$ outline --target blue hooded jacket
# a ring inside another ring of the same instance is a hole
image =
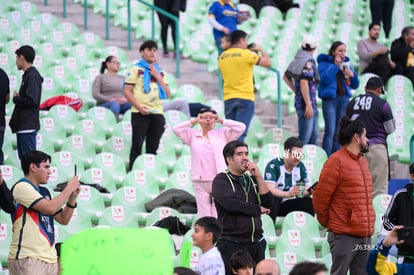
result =
[[[337,94],[337,80],[336,76],[340,68],[339,66],[334,63],[333,56],[326,54],[321,54],[317,57],[319,76],[320,74],[320,81],[318,89],[318,96],[322,99],[335,99]],[[359,79],[357,74],[351,65],[350,68],[354,74],[354,77],[350,78],[350,86],[346,85],[345,77],[342,78],[342,82],[348,97],[351,97],[352,95],[351,89],[357,89],[359,85]],[[350,59],[346,56],[344,62],[348,62]]]

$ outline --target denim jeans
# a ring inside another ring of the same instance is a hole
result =
[[[305,118],[304,113],[305,115],[305,110],[303,109],[297,109],[298,122],[299,136],[299,140],[304,144],[313,144],[317,145],[317,141],[319,132],[318,123],[318,110],[317,108],[313,108],[313,117],[309,119]]]
[[[226,119],[231,119],[245,124],[246,128],[243,134],[239,137],[238,141],[243,141],[246,136],[248,131],[249,125],[254,114],[255,106],[253,101],[249,100],[235,98],[233,99],[229,99],[224,102],[225,112]]]
[[[35,130],[34,132],[28,133],[17,133],[16,138],[17,136],[17,143],[18,155],[20,159],[21,160],[25,153],[36,150],[36,139],[37,133]]]
[[[119,102],[115,101],[109,101],[99,105],[102,107],[104,107],[109,109],[114,113],[116,118],[118,118],[119,114],[123,114],[131,108],[131,104],[128,102],[121,104]]]
[[[340,147],[337,136],[340,122],[341,118],[345,115],[345,113],[349,100],[349,96],[339,96],[334,99],[322,99],[322,105],[323,115],[325,122],[325,133],[323,139],[322,147],[326,152],[328,156],[337,151]]]

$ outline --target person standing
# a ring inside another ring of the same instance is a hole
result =
[[[377,75],[381,77],[386,84],[391,74],[391,70],[393,70],[396,66],[394,62],[390,60],[388,56],[389,52],[388,48],[381,44],[377,41],[379,37],[381,26],[380,24],[375,22],[370,24],[368,28],[369,32],[369,37],[366,39],[359,40],[357,44],[357,51],[359,58],[360,62],[360,66],[359,70],[361,74],[366,73],[372,73]]]
[[[401,36],[393,41],[391,45],[391,59],[395,62],[396,66],[394,74],[399,74],[408,77],[414,86],[414,27],[410,26],[405,26],[401,32]]]
[[[238,140],[243,141],[247,134],[250,122],[254,114],[255,107],[254,102],[253,66],[257,65],[268,68],[272,65],[270,58],[259,45],[255,44],[252,48],[247,49],[248,43],[248,37],[247,33],[241,30],[236,30],[231,33],[231,47],[222,53],[219,57],[219,68],[222,75],[224,83],[223,88],[223,95],[226,118],[245,123],[246,129]],[[260,56],[255,52],[258,52],[262,55]]]
[[[171,32],[174,45],[174,48],[178,46],[176,39],[176,26],[175,21],[171,19],[159,12],[157,12],[161,26],[161,37],[163,48],[163,57],[168,58],[169,56],[167,39],[168,35],[168,27],[171,26]],[[185,12],[186,10],[186,0],[154,0],[154,5],[177,17],[178,19],[180,11]],[[177,56],[174,50],[174,58]]]
[[[37,132],[40,128],[39,113],[43,78],[38,71],[33,65],[35,54],[34,48],[28,45],[23,45],[15,51],[16,57],[16,64],[18,69],[23,71],[22,82],[18,93],[14,90],[13,101],[15,106],[10,120],[9,125],[13,133],[16,133],[17,137],[17,143],[18,155],[21,160],[24,154],[30,151],[36,150],[36,138]]]
[[[10,93],[9,80],[8,76],[4,70],[0,68],[0,164],[1,166],[4,162],[4,154],[2,148],[4,140],[5,126],[6,105],[9,101]]]
[[[7,213],[11,214],[14,212],[15,208],[15,207],[12,195],[10,190],[7,186],[7,185],[2,176],[2,172],[0,168],[0,209],[4,210]]]
[[[389,168],[389,161],[387,147],[387,136],[393,132],[396,127],[392,112],[391,107],[387,101],[379,97],[381,94],[385,94],[383,86],[385,82],[379,77],[371,77],[367,82],[365,87],[366,93],[353,98],[349,103],[345,114],[353,120],[360,120],[366,126],[366,135],[369,141],[369,151],[365,155],[368,162],[373,182],[373,197],[382,194],[388,194]]]
[[[118,120],[120,114],[123,114],[131,108],[131,105],[123,95],[124,76],[119,75],[118,72],[120,68],[120,63],[117,57],[110,55],[101,63],[100,74],[94,79],[92,88],[93,96],[97,101],[97,105],[110,109],[113,113]]]
[[[319,74],[313,55],[317,46],[316,42],[313,37],[305,36],[302,43],[300,51],[298,50],[294,59],[290,64],[283,77],[283,79],[295,94],[295,106],[298,118],[299,139],[304,144],[313,144],[317,145],[319,131],[318,124],[318,112],[316,100],[316,94],[317,86],[320,80]]]
[[[335,41],[331,46],[328,54],[320,54],[317,58],[319,75],[321,79],[318,90],[318,95],[322,100],[322,107],[325,124],[325,131],[322,144],[322,147],[326,152],[328,156],[338,150],[340,146],[338,142],[337,134],[341,118],[345,113],[349,100],[352,95],[351,89],[357,89],[359,85],[359,77],[350,64],[350,59],[346,55],[346,45],[340,41]]]
[[[388,40],[392,24],[392,17],[394,5],[395,0],[370,0],[370,6],[371,16],[372,22],[379,23],[377,24],[383,23],[383,27],[385,34],[385,36]]]
[[[125,80],[124,95],[132,106],[131,113],[132,141],[129,165],[131,169],[135,160],[142,152],[142,145],[146,140],[146,153],[151,154],[156,154],[163,131],[164,133],[165,119],[163,113],[162,99],[167,99],[170,95],[170,89],[167,84],[165,72],[156,64],[157,56],[157,44],[153,41],[149,40],[144,42],[140,47],[141,60],[129,69]]]
[[[224,146],[223,153],[228,170],[217,175],[213,181],[212,193],[218,215],[218,219],[221,223],[223,227],[222,234],[216,245],[221,253],[224,262],[226,267],[226,274],[231,275],[231,268],[229,260],[232,254],[241,249],[246,249],[250,254],[256,263],[265,258],[266,241],[263,236],[261,214],[268,214],[273,200],[272,196],[256,164],[250,161],[248,155],[248,146],[244,142],[238,141],[231,141]]]
[[[190,120],[182,122],[174,126],[172,130],[184,143],[190,146],[192,159],[191,164],[191,177],[195,193],[197,208],[197,213],[199,218],[206,216],[217,217],[217,212],[211,197],[212,187],[212,182],[217,174],[226,170],[226,165],[222,155],[223,147],[229,142],[238,138],[243,133],[245,126],[243,123],[227,119],[220,118],[215,110],[208,108],[206,109],[201,109],[197,117]],[[190,128],[198,123],[201,127],[201,130]],[[217,129],[215,127],[217,122],[224,126]]]
[[[371,236],[373,235],[376,216],[373,208],[372,197],[372,180],[367,161],[362,155],[368,151],[368,142],[365,128],[362,122],[358,120],[351,121],[348,117],[344,116],[341,120],[338,139],[341,146],[340,150],[332,154],[325,163],[322,169],[318,183],[313,193],[313,204],[317,219],[321,225],[328,229],[328,240],[332,257],[331,275],[346,275],[349,269],[350,275],[361,275],[366,274],[365,267],[368,257],[369,249],[365,249],[371,245]],[[363,250],[358,247],[365,247]]]
[[[16,209],[12,215],[13,223],[13,234],[8,259],[8,266],[10,274],[27,275],[37,274],[52,275],[58,275],[57,253],[55,247],[55,237],[54,220],[61,224],[65,225],[69,223],[77,204],[76,200],[80,192],[80,184],[78,175],[69,180],[64,190],[57,196],[53,198],[48,189],[42,186],[47,183],[51,172],[50,167],[51,157],[45,153],[40,151],[30,151],[25,154],[21,160],[21,165],[25,177],[20,180],[13,186],[11,191],[16,203]]]

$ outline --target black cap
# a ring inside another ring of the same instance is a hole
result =
[[[365,88],[367,90],[374,90],[380,88],[381,88],[381,93],[384,94],[385,94],[384,86],[384,82],[383,82],[382,78],[378,77],[371,77],[367,82]]]

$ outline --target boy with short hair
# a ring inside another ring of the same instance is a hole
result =
[[[230,34],[225,34],[221,39],[221,47],[222,51],[224,51],[231,47],[231,38]]]
[[[255,263],[250,254],[247,250],[239,250],[235,252],[234,252],[230,258],[230,264],[232,272],[232,274],[241,275],[253,275],[253,274]]]
[[[225,275],[225,270],[224,263],[222,259],[221,255],[217,248],[214,246],[221,234],[222,228],[216,218],[212,217],[202,217],[196,221],[194,227],[194,231],[192,235],[193,245],[199,247],[203,253],[196,268],[196,272],[197,272],[201,275]]]

